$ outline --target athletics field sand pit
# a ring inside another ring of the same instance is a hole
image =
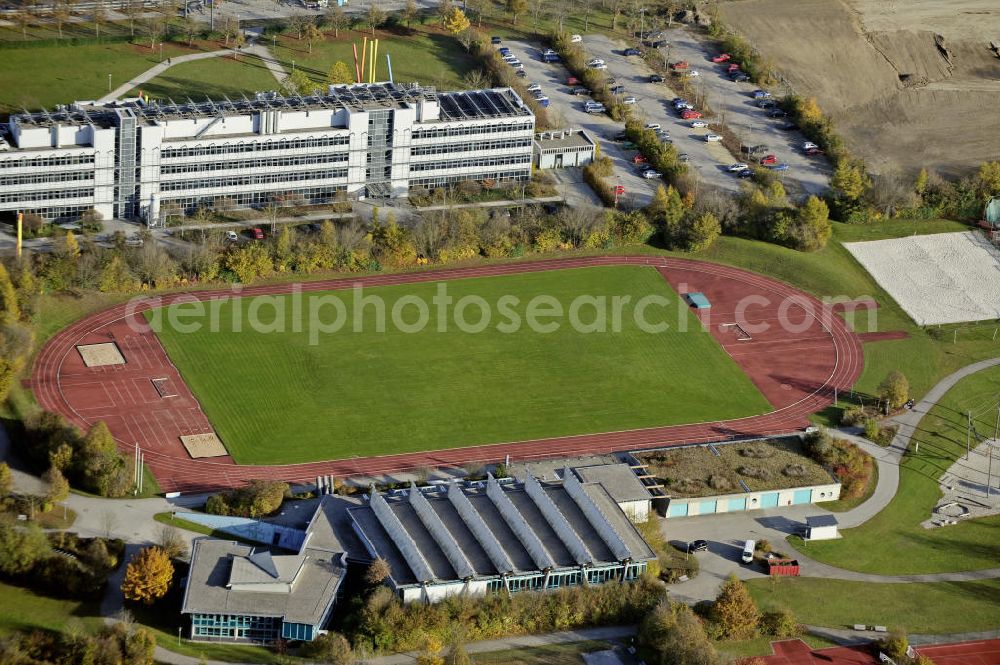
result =
[[[978,231],[938,234],[856,243],[845,243],[846,248],[911,317],[918,325],[932,325],[995,319],[1000,318],[1000,251]]]

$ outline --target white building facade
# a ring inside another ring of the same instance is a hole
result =
[[[327,95],[284,97],[268,92],[249,99],[180,104],[131,99],[104,105],[83,101],[53,112],[13,114],[0,141],[0,213],[34,212],[49,220],[73,218],[92,208],[105,217],[159,219],[165,205],[187,212],[225,200],[227,205],[250,207],[293,198],[299,204],[320,204],[343,198],[405,198],[412,187],[438,187],[465,180],[500,182],[530,179],[535,116],[511,88],[439,93],[430,88],[384,83],[368,85],[331,86]]]

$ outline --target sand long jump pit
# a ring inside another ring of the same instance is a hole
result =
[[[911,317],[918,325],[929,325],[1000,319],[1000,250],[978,231],[915,236],[903,238],[845,244],[848,250]]]

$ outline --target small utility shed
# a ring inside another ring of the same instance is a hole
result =
[[[838,522],[835,516],[831,515],[821,515],[806,518],[807,527],[806,534],[806,540],[826,540],[839,538],[838,527]]]
[[[592,162],[595,155],[596,142],[582,129],[580,130],[566,130],[541,132],[536,134],[534,142],[534,156],[535,166],[540,169],[546,169],[572,167],[582,167]]]

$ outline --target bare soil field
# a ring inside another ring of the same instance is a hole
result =
[[[990,43],[1000,44],[1000,1],[987,0],[803,0],[792,4],[784,0],[733,0],[720,6],[726,24],[744,34],[765,56],[773,60],[795,93],[816,97],[824,111],[831,116],[853,152],[863,156],[876,172],[899,170],[909,175],[923,166],[947,176],[963,175],[983,162],[1000,156],[1000,60]]]

